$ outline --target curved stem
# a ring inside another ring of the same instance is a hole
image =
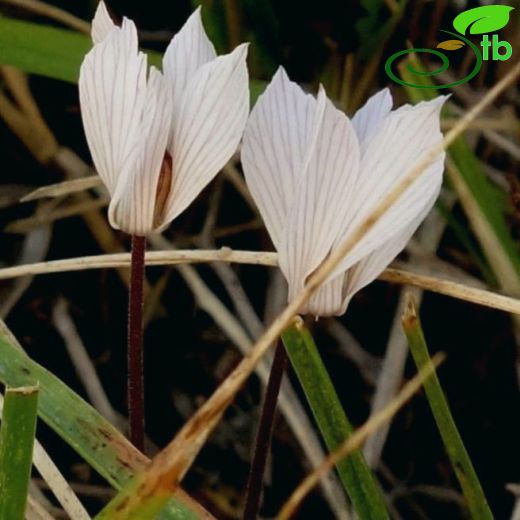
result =
[[[146,240],[143,236],[132,235],[131,270],[128,309],[128,348],[127,352],[128,366],[128,386],[127,391],[130,432],[130,440],[139,451],[144,451],[144,393],[143,370],[143,294]]]
[[[243,519],[246,520],[256,520],[260,504],[264,472],[272,437],[276,407],[282,381],[287,364],[288,358],[285,349],[279,341],[276,349],[266,390],[257,434],[253,459],[248,480],[246,496],[246,502]]]

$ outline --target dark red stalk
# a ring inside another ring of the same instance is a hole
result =
[[[288,358],[283,344],[279,342],[276,348],[262,408],[259,426],[256,438],[254,454],[247,485],[246,502],[243,519],[246,520],[256,520],[260,506],[264,475],[268,453],[270,448],[273,431],[276,408],[281,385],[287,364]]]
[[[144,405],[143,362],[143,295],[146,241],[145,237],[133,235],[131,250],[131,271],[128,310],[128,387],[127,392],[130,435],[130,440],[138,450],[144,451]]]

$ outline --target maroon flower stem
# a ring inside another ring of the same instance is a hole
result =
[[[283,377],[286,369],[288,358],[283,345],[280,340],[277,345],[267,385],[257,434],[253,459],[248,480],[246,496],[246,502],[243,519],[246,520],[256,520],[260,506],[264,475],[268,453],[270,448],[273,431],[275,411]]]
[[[143,293],[146,243],[145,237],[132,235],[131,258],[131,270],[128,309],[128,348],[127,352],[128,366],[128,386],[127,391],[130,437],[131,441],[138,450],[144,451],[144,396],[143,373]]]

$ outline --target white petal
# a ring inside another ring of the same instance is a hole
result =
[[[104,1],[100,1],[96,10],[95,15],[92,21],[91,35],[94,43],[95,44],[99,43],[105,39],[108,35],[115,25],[109,14]]]
[[[82,118],[86,136],[95,166],[110,193],[114,193],[118,177],[135,150],[140,137],[140,122],[144,107],[146,87],[146,55],[138,53],[136,29],[132,21],[125,19],[121,28],[115,26],[106,38],[95,46],[85,57],[80,70],[79,89]]]
[[[408,107],[393,112],[385,118],[371,140],[362,145],[361,172],[348,223],[338,243],[342,242],[373,210],[398,183],[405,176],[433,149],[441,144],[442,138],[440,130],[440,110],[446,98],[438,98],[430,102],[423,102],[412,108]],[[336,272],[348,269],[388,241],[395,239],[414,222],[418,223],[419,216],[423,214],[424,210],[438,194],[442,181],[445,153],[441,152],[433,162],[356,245],[341,263]]]
[[[360,290],[375,280],[405,247],[423,220],[431,210],[439,193],[434,192],[420,214],[403,230],[394,237],[381,245],[370,254],[352,267],[344,274],[340,274],[335,278],[324,283],[311,298],[302,313],[309,313],[316,316],[340,316],[344,314],[353,296]]]
[[[173,90],[174,102],[174,117],[178,117],[182,100],[182,95],[191,79],[200,67],[216,58],[216,53],[213,45],[207,36],[202,23],[200,6],[188,19],[182,28],[174,37],[170,43],[165,53],[163,60],[163,68],[165,76],[169,80]]]
[[[352,119],[352,123],[361,142],[367,140],[377,129],[382,120],[390,113],[393,103],[392,97],[389,89],[385,88],[368,99],[364,106],[358,110]]]
[[[328,100],[324,99],[325,107],[324,113],[314,146],[310,150],[310,156],[306,170],[296,188],[295,199],[288,218],[288,222],[279,251],[279,259],[280,267],[288,279],[289,287],[289,300],[293,299],[303,287],[308,276],[324,261],[345,225],[345,221],[352,205],[352,197],[359,173],[360,163],[360,149],[356,133],[349,119]]]
[[[173,159],[173,183],[170,197],[167,203],[166,221],[170,222],[184,210],[221,169],[236,151],[244,130],[249,110],[249,90],[248,75],[246,63],[247,45],[240,45],[231,54],[219,57],[199,69],[189,83],[183,95],[181,111],[174,121],[173,141],[169,149]]]
[[[290,81],[282,67],[280,67],[265,91],[259,98],[254,106],[247,124],[242,145],[241,156],[246,181],[265,223],[275,247],[279,249],[289,213],[295,194],[297,184],[303,173],[306,154],[309,148],[312,131],[316,130],[323,114],[317,114],[317,104],[314,97],[306,93],[295,83]]]
[[[354,294],[377,278],[384,270],[406,246],[413,235],[424,219],[430,212],[438,196],[438,191],[431,193],[430,200],[425,201],[425,205],[420,214],[395,236],[388,240],[378,247],[370,254],[348,270],[345,287],[344,289],[345,293],[344,312],[348,302]]]
[[[345,300],[343,287],[344,285],[345,275],[341,274],[335,278],[324,283],[319,288],[312,296],[306,306],[300,310],[300,314],[310,314],[317,317],[338,316],[344,313],[343,306]]]
[[[158,181],[168,141],[168,134],[171,123],[172,111],[171,93],[165,80],[160,72],[152,67],[146,91],[146,108],[141,122],[140,139],[135,152],[132,156],[131,161],[127,161],[121,174],[109,208],[109,217],[112,225],[129,233],[143,236],[154,230],[154,215]]]

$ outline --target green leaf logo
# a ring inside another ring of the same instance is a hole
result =
[[[454,19],[453,24],[454,28],[460,33],[465,35],[469,27],[469,34],[483,34],[493,32],[501,29],[506,26],[509,21],[510,12],[515,8],[503,5],[489,5],[475,8],[465,11],[460,14]]]

